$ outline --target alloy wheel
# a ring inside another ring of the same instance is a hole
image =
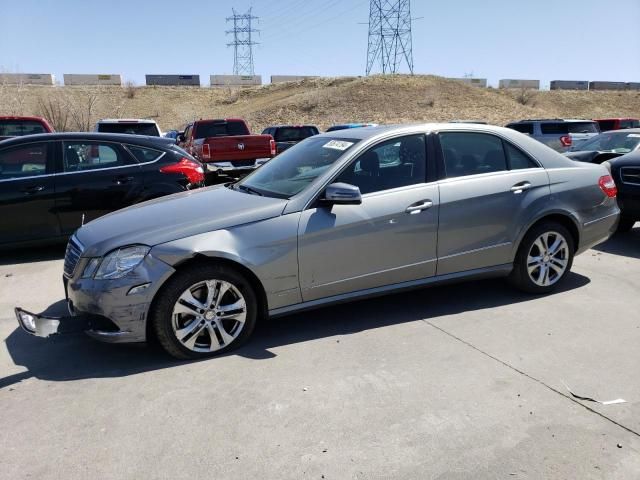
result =
[[[567,241],[564,236],[557,232],[553,231],[549,231],[542,234],[534,241],[529,251],[527,258],[527,271],[530,278],[536,285],[544,287],[551,286],[561,279],[567,269],[569,261],[569,246]]]
[[[186,348],[195,352],[214,352],[228,346],[238,337],[244,328],[247,312],[247,308],[245,298],[237,287],[226,281],[213,279],[199,282],[186,289],[179,297],[173,308],[171,325],[176,339]]]

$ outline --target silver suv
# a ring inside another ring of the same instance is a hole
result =
[[[567,152],[572,148],[600,133],[600,130],[597,122],[589,120],[571,119],[528,119],[508,124],[506,127],[526,134],[559,152]]]

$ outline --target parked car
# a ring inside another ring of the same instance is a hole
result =
[[[178,140],[178,136],[183,134],[184,132],[183,131],[179,131],[174,129],[164,133],[162,137],[170,139],[174,141],[176,144]]]
[[[346,124],[340,124],[334,125],[330,127],[326,130],[326,132],[330,132],[335,131],[356,128],[370,127],[374,127],[378,125],[379,124],[371,123],[348,123]]]
[[[287,150],[239,182],[179,194],[105,216],[81,227],[69,242],[63,274],[70,307],[76,316],[53,319],[16,308],[18,320],[26,331],[47,337],[75,320],[76,329],[88,329],[91,336],[112,342],[140,342],[152,335],[173,357],[196,358],[224,352],[248,340],[258,320],[338,302],[456,280],[506,276],[519,288],[530,293],[549,293],[559,286],[570,270],[574,256],[609,238],[619,218],[615,185],[606,167],[572,161],[527,136],[506,128],[472,125],[428,124],[345,130],[311,137]],[[90,324],[97,317],[101,325]]]
[[[602,132],[606,131],[615,130],[634,128],[640,128],[640,120],[632,118],[608,118],[606,119],[593,119],[598,123],[599,127]]]
[[[506,127],[526,134],[559,152],[566,152],[573,146],[578,146],[579,144],[600,133],[598,125],[595,121],[589,120],[559,119],[535,119],[533,120],[523,120],[506,125]]]
[[[203,186],[204,177],[201,165],[176,145],[151,137],[110,134],[84,133],[55,133],[14,138],[0,143],[0,247],[22,246],[27,242],[39,243],[64,241],[81,225],[109,212],[150,199]]]
[[[276,143],[276,154],[279,154],[299,142],[309,137],[319,134],[319,131],[317,127],[312,125],[282,125],[265,128],[262,133],[273,137]]]
[[[198,120],[186,126],[184,134],[178,138],[178,144],[204,164],[208,172],[233,177],[245,175],[258,167],[276,154],[276,145],[272,135],[251,134],[245,120],[234,118],[226,119]]]
[[[0,116],[0,141],[6,139],[13,137],[21,136],[44,133],[50,133],[54,131],[50,124],[42,117],[28,116]]]
[[[594,137],[589,140],[571,148],[565,155],[573,160],[595,163],[601,163],[606,160],[620,156],[640,149],[640,129],[626,129],[628,130],[608,131]]]
[[[154,120],[146,119],[103,119],[98,121],[95,127],[95,132],[106,133],[113,133],[139,135],[159,137],[163,136],[158,124]]]
[[[634,224],[640,220],[640,150],[636,150],[626,155],[606,161],[604,165],[610,170],[611,174],[615,181],[618,189],[618,204],[621,210],[621,215],[618,227],[618,232],[626,232],[632,229]]]
[[[451,123],[471,124],[486,125],[489,123],[485,121],[467,120],[452,120],[448,122]]]

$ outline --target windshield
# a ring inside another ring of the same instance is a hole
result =
[[[580,144],[572,149],[572,151],[605,151],[619,153],[627,153],[636,149],[640,143],[640,133],[616,132],[608,132],[596,136],[591,139]]]
[[[237,183],[237,185],[247,187],[263,195],[289,198],[300,192],[323,173],[360,140],[322,137],[311,137],[288,149],[262,166],[253,173]]]
[[[122,122],[118,123],[100,123],[98,126],[98,132],[105,133],[113,133],[128,134],[152,136],[160,136],[157,126],[153,123],[143,123]]]
[[[27,120],[0,120],[0,136],[20,136],[43,133],[48,133],[44,127],[40,122]]]

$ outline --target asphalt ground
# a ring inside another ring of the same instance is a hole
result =
[[[34,311],[63,309],[62,265],[63,247],[0,254],[0,408],[0,479],[223,479],[358,479],[381,478],[432,479],[640,479],[640,223],[631,233],[618,236],[576,258],[573,271],[556,294],[538,297],[518,293],[501,280],[480,281],[414,291],[307,312],[263,322],[248,345],[227,355],[202,362],[178,362],[145,345],[103,345],[81,335],[36,339],[20,331],[12,311],[16,304]],[[603,400],[625,399],[626,403],[604,405],[571,397],[567,385],[577,394]]]

